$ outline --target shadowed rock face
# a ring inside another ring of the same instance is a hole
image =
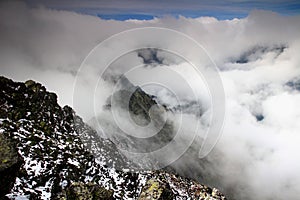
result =
[[[0,150],[1,162],[0,172],[1,194],[13,199],[20,197],[24,199],[77,199],[111,199],[138,199],[143,188],[148,180],[163,182],[162,186],[169,185],[168,190],[173,193],[162,193],[165,200],[171,197],[178,198],[186,198],[195,199],[199,193],[208,195],[212,199],[225,199],[224,195],[212,196],[214,194],[203,190],[195,191],[194,188],[207,188],[194,181],[161,171],[133,172],[124,170],[135,165],[127,160],[125,156],[120,153],[114,143],[109,140],[100,138],[94,130],[84,123],[69,106],[60,107],[57,102],[57,96],[53,93],[47,92],[45,87],[33,81],[22,83],[14,82],[4,77],[0,77]],[[146,107],[142,106],[133,106],[132,110],[138,110]],[[84,191],[84,197],[75,191]],[[153,100],[148,98],[149,106]],[[15,174],[10,172],[19,172]]]
[[[23,161],[17,151],[16,146],[11,140],[2,134],[0,134],[0,187],[0,199],[2,199],[10,190],[12,188],[18,174],[19,174],[21,166],[23,163]]]
[[[138,138],[125,133],[114,121],[109,121],[110,125],[107,130],[104,124],[102,127],[105,132],[114,132],[118,134],[112,134],[108,137],[121,148],[126,149],[130,149],[130,151],[135,152],[144,153],[154,151],[164,146],[172,140],[175,135],[173,124],[173,122],[170,118],[166,118],[164,114],[167,112],[172,113],[166,107],[157,103],[154,96],[148,94],[139,87],[132,84],[125,76],[120,76],[118,82],[120,83],[115,91],[107,100],[105,107],[105,111],[112,115],[112,109],[118,110],[121,114],[127,113],[128,115],[123,116],[125,121],[143,127],[148,126],[151,122],[155,128],[153,130],[156,134],[147,138]],[[113,127],[114,131],[109,128]],[[100,125],[103,122],[99,121]],[[149,160],[151,162],[150,157]]]
[[[128,112],[133,122],[140,126],[146,126],[151,122],[157,127],[163,127],[158,130],[157,134],[151,137],[147,138],[139,138],[135,137],[125,134],[119,135],[118,141],[114,142],[122,141],[122,145],[127,147],[133,144],[132,148],[137,149],[138,152],[149,152],[160,148],[173,139],[174,135],[172,121],[168,120],[165,123],[163,116],[162,117],[163,112],[167,111],[164,107],[158,104],[151,96],[147,94],[139,87],[135,87],[135,89],[133,92],[129,90],[122,89],[113,94],[114,101],[115,101],[117,106],[124,111],[122,112]],[[105,106],[110,109],[111,105]]]

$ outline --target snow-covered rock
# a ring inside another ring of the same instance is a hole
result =
[[[173,199],[225,199],[225,197],[215,189],[211,189],[193,181],[174,174],[161,171],[134,172],[125,169],[134,169],[134,164],[128,160],[118,150],[113,142],[107,139],[102,138],[77,115],[72,108],[66,106],[62,108],[57,102],[57,96],[53,93],[47,92],[45,87],[40,84],[33,81],[28,81],[24,83],[15,82],[4,77],[0,77],[0,134],[15,144],[16,150],[24,162],[17,171],[17,175],[12,181],[12,187],[7,192],[6,197],[13,199],[65,199],[67,194],[66,191],[70,191],[76,187],[89,188],[89,187],[100,188],[104,193],[111,191],[112,198],[117,199],[138,199],[142,190],[146,192],[150,179],[159,182],[163,187],[168,186],[171,195]],[[3,180],[4,176],[0,174],[0,180]],[[0,159],[3,163],[3,155]],[[1,143],[1,147],[5,146]]]

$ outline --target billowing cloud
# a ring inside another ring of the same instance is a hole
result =
[[[300,16],[283,16],[272,12],[262,11],[253,11],[246,18],[221,21],[210,17],[204,17],[192,19],[183,17],[176,18],[168,17],[145,21],[133,20],[122,21],[104,20],[92,16],[66,11],[60,11],[43,8],[29,8],[22,2],[0,3],[0,60],[1,74],[19,81],[33,79],[42,83],[50,90],[58,93],[60,104],[73,104],[73,85],[78,70],[84,59],[97,44],[113,35],[125,30],[147,26],[170,28],[184,33],[202,45],[217,65],[222,79],[226,97],[226,117],[222,137],[211,154],[203,162],[194,157],[185,156],[186,162],[176,165],[186,173],[186,163],[197,170],[197,163],[203,163],[199,167],[200,181],[220,188],[230,197],[237,199],[297,199],[300,194],[300,176],[298,172],[300,167],[299,139],[300,101],[299,80],[300,74],[300,59],[298,55],[300,50]],[[146,50],[129,54],[120,61],[114,63],[116,71],[110,71],[111,74],[118,74],[120,67],[124,71],[131,65],[158,63],[153,67],[142,67],[140,76],[128,76],[131,81],[138,84],[150,74],[155,74],[158,79],[168,81],[180,96],[186,97],[187,102],[193,100],[182,86],[182,82],[168,79],[160,65],[167,65],[179,74],[191,84],[198,88],[205,87],[187,63],[164,52]],[[91,89],[90,84],[99,78],[97,72],[105,66],[98,66],[98,68],[92,67],[86,74],[87,79],[77,89],[82,92],[75,109],[87,121],[95,115],[84,109],[88,105],[93,104],[88,94]],[[154,94],[171,107],[176,107],[176,103],[168,91],[148,88],[148,92]],[[197,93],[205,107],[204,111],[208,111],[210,106],[209,96],[205,93]],[[103,104],[113,88],[109,83],[102,83],[107,85],[100,98]],[[188,112],[190,118],[183,126],[189,133],[189,123],[195,123],[194,113]],[[157,36],[156,41],[165,47],[176,46],[176,40],[173,44],[163,41]],[[189,51],[189,46],[181,45],[182,49]],[[193,171],[187,174],[192,177],[197,172]],[[120,41],[125,45],[134,41]],[[98,57],[102,62],[105,58]]]

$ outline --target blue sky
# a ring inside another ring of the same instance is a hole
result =
[[[260,1],[256,0],[249,1],[235,0],[180,0],[26,0],[27,4],[32,7],[36,7],[42,5],[49,8],[61,10],[67,10],[97,16],[104,19],[126,20],[127,19],[152,19],[153,17],[172,16],[176,17],[180,15],[193,18],[203,16],[211,16],[220,19],[242,18],[247,16],[251,11],[256,9],[273,11],[285,15],[296,15],[300,14],[300,0],[264,0]]]

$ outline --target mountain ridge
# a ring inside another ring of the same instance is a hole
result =
[[[75,188],[84,188],[90,196],[83,199],[99,199],[108,197],[91,195],[91,190],[96,191],[113,199],[144,199],[148,198],[161,199],[166,193],[172,199],[227,199],[216,188],[212,189],[196,182],[165,171],[143,171],[133,172],[126,169],[135,165],[127,159],[110,140],[102,138],[78,116],[72,108],[68,106],[62,108],[57,102],[57,94],[48,92],[44,86],[31,80],[22,83],[13,81],[4,77],[0,77],[1,96],[0,101],[0,135],[14,143],[15,152],[20,156],[22,162],[8,192],[1,193],[1,198],[18,199],[70,199],[73,193],[72,199],[76,199],[80,194],[74,194]],[[4,161],[1,156],[0,172],[3,172],[2,168]],[[124,170],[119,170],[121,165]]]

